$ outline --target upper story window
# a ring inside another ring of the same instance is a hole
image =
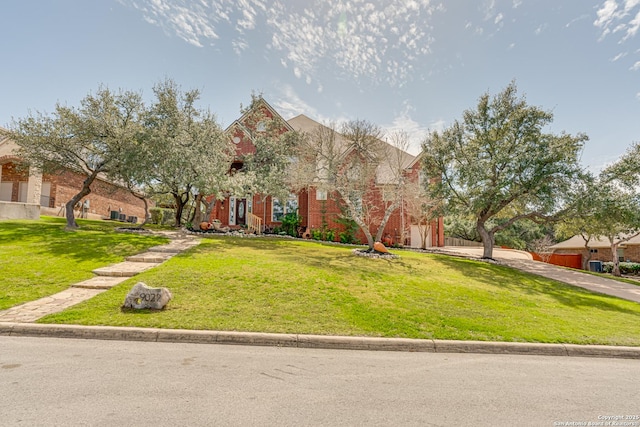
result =
[[[261,121],[257,124],[256,129],[256,130],[262,132],[266,131],[266,123],[263,121]]]
[[[424,171],[422,170],[420,170],[418,174],[418,182],[420,186],[420,187],[424,187],[428,182],[428,178]]]

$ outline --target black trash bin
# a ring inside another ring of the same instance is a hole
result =
[[[589,261],[589,271],[594,272],[602,273],[603,269],[602,261]]]

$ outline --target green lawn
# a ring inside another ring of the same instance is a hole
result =
[[[124,257],[144,251],[146,248],[166,242],[166,238],[154,236],[144,236],[114,232],[114,228],[123,224],[103,221],[77,220],[81,228],[76,231],[65,231],[65,222],[63,218],[43,217],[38,221],[0,221],[0,310],[22,303],[50,295],[65,289],[71,284],[93,277],[92,270],[96,268],[122,261]]]
[[[351,248],[306,241],[212,237],[204,240],[201,245],[82,304],[41,320],[45,323],[61,323],[195,329],[253,331],[312,334],[329,334],[442,339],[625,345],[640,346],[640,304],[601,295],[493,264],[445,256],[400,252],[401,258],[393,261],[369,259],[352,255]],[[139,280],[151,286],[167,286],[175,297],[164,311],[122,311],[120,307],[128,291]]]

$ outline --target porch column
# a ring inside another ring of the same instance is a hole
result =
[[[42,188],[42,172],[30,165],[29,170],[29,175],[27,191],[27,198],[26,202],[30,204],[35,204],[40,205],[41,194]]]

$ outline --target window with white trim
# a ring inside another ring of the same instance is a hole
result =
[[[295,212],[298,208],[298,199],[296,194],[291,193],[284,203],[277,198],[272,198],[272,222],[282,222],[282,218],[288,213]]]

